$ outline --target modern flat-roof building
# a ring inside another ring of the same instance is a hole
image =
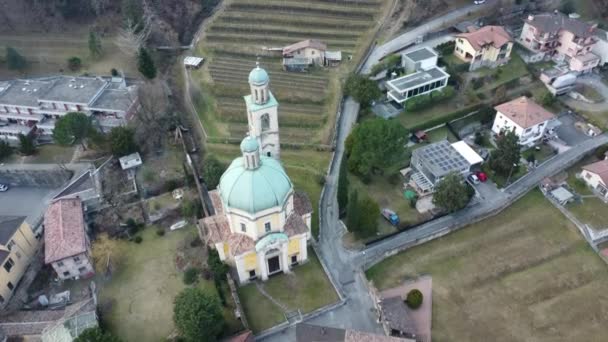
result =
[[[435,185],[449,173],[456,172],[463,175],[467,175],[471,170],[472,167],[480,164],[484,161],[478,154],[463,141],[460,141],[452,144],[445,140],[416,149],[412,153],[411,166],[414,171],[411,177],[411,185],[415,187],[420,194],[427,194],[433,192]]]
[[[446,86],[450,75],[440,68],[435,65],[427,70],[423,70],[391,80],[386,83],[388,91],[387,95],[389,99],[398,103],[398,104],[402,104],[410,98],[429,93],[435,90],[440,90]]]
[[[401,59],[402,65],[408,72],[424,70],[429,70],[437,65],[438,58],[438,54],[432,49],[428,47],[424,47],[419,49],[408,52],[401,53]]]
[[[0,129],[0,139],[15,140],[15,134],[33,134],[50,136],[54,127],[55,120],[69,112],[82,112],[92,117],[102,131],[108,131],[113,127],[124,125],[134,114],[137,108],[137,85],[127,85],[126,79],[115,77],[87,77],[55,76],[50,77],[31,79],[19,79],[0,82],[0,126],[4,127],[16,125],[22,127],[19,132],[13,130]]]

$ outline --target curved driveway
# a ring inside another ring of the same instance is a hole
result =
[[[577,110],[595,112],[604,112],[608,111],[608,86],[602,80],[600,76],[596,75],[588,75],[580,77],[576,80],[576,84],[582,84],[590,87],[597,91],[604,99],[603,101],[596,103],[588,103],[568,98],[564,99],[566,103]]]

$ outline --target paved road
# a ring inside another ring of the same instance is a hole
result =
[[[471,5],[454,10],[440,17],[430,20],[423,24],[411,30],[406,32],[391,40],[375,48],[365,63],[361,70],[361,73],[369,73],[373,65],[378,63],[379,60],[388,55],[402,49],[409,44],[415,41],[417,37],[423,36],[427,33],[440,30],[447,24],[456,22],[470,13],[474,13],[488,7],[494,1],[489,1],[483,5]]]

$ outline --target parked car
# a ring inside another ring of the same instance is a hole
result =
[[[472,174],[468,176],[468,178],[469,182],[475,185],[480,183],[480,179],[478,178],[476,174]]]
[[[9,188],[8,185],[4,184],[0,184],[0,192],[4,192],[8,191]]]
[[[397,226],[399,223],[399,218],[397,214],[393,211],[389,209],[385,208],[381,211],[382,216],[394,226]]]
[[[479,181],[484,182],[486,182],[488,178],[486,174],[483,172],[479,171],[475,173],[475,174],[479,180]]]
[[[476,5],[480,5],[485,3],[487,1],[485,0],[474,0],[474,4]]]

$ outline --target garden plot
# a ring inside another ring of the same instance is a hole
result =
[[[204,126],[210,128],[210,137],[234,140],[241,139],[247,130],[246,111],[242,96],[250,93],[247,78],[257,59],[268,72],[271,80],[271,89],[278,101],[282,143],[291,144],[328,144],[331,140],[330,130],[334,122],[339,98],[339,79],[356,65],[349,62],[349,55],[362,55],[362,43],[371,38],[371,32],[386,1],[371,0],[355,1],[335,1],[317,0],[304,2],[293,0],[284,1],[272,0],[233,0],[209,25],[197,49],[200,54],[208,56],[208,63],[203,69],[193,72],[194,81],[200,84],[203,93],[211,98],[206,102],[214,105],[202,108],[201,100],[197,102]],[[342,50],[343,62],[340,67],[331,69],[313,68],[307,73],[290,73],[283,70],[281,56],[265,51],[262,47],[282,47],[306,39],[318,39],[326,43],[329,50]]]

